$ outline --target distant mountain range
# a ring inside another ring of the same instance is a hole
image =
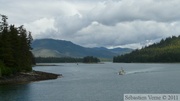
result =
[[[36,58],[37,57],[78,57],[93,56],[101,58],[113,58],[113,56],[121,55],[122,54],[129,53],[133,50],[132,49],[126,48],[120,48],[108,49],[104,47],[99,47],[91,48],[83,47],[79,45],[77,45],[69,41],[62,40],[48,39],[38,39],[33,41],[32,44],[33,51],[32,51]]]

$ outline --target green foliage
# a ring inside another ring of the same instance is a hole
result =
[[[83,63],[97,63],[101,61],[97,58],[92,56],[87,56],[83,58]]]
[[[180,36],[176,37],[177,36],[171,36],[173,37],[169,37],[164,40],[163,38],[159,43],[154,43],[154,44],[147,47],[143,48],[140,50],[136,50],[132,52],[130,54],[120,55],[122,56],[117,56],[113,58],[113,62],[129,62],[127,63],[134,62],[160,62],[164,63],[169,62],[180,62]]]
[[[6,20],[7,20],[7,17],[3,15],[1,15],[2,19],[2,22],[0,22],[0,57],[1,65],[0,63],[1,69],[3,71],[1,71],[3,75],[7,75],[22,71],[31,71],[32,69],[31,64],[32,66],[32,62],[33,56],[31,52],[31,48],[32,49],[30,45],[31,45],[32,38],[31,33],[26,31],[23,27],[24,26],[16,27],[13,25],[11,25],[9,26]]]
[[[6,67],[0,60],[0,77],[3,76],[8,76],[12,74],[12,70],[8,67]]]

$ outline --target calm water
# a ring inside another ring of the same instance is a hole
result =
[[[61,66],[48,66],[42,67],[40,66],[34,67],[34,70],[38,70],[55,73],[63,74],[64,78],[59,78],[55,80],[50,80],[30,83],[26,84],[12,85],[0,86],[0,101],[123,101],[123,94],[134,93],[132,94],[145,93],[153,93],[157,94],[172,93],[180,94],[180,64],[132,64],[110,63],[106,63],[104,64],[78,64],[80,65],[72,64],[58,64]],[[127,74],[122,76],[118,75],[118,71],[119,71],[122,66],[127,73]]]

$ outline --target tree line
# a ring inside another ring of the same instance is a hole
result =
[[[125,62],[129,63],[134,62],[142,62],[146,63],[150,62],[159,63],[165,63],[180,62],[180,36],[171,36],[173,37],[169,37],[165,39],[162,39],[159,43],[155,43],[149,46],[147,46],[139,50],[138,49],[133,51],[129,54],[122,55],[120,56],[116,56],[113,58],[113,62]]]
[[[36,57],[35,59],[36,63],[78,63],[76,62],[85,63],[97,63],[101,61],[96,57],[90,56],[85,56],[87,57],[80,58],[66,57]]]
[[[81,62],[84,60],[82,58],[78,58],[66,57],[36,57],[35,59],[36,63],[74,63]]]
[[[8,17],[4,15],[0,15],[1,19],[0,24],[0,74],[1,76],[5,75],[9,75],[14,74],[18,72],[25,71],[31,71],[32,69],[32,64],[34,63],[33,59],[33,55],[31,51],[32,50],[31,45],[31,43],[33,39],[31,35],[31,32],[26,31],[26,30],[23,26],[17,27],[14,26],[16,25],[8,25],[7,18],[8,20]]]

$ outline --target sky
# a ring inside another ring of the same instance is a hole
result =
[[[127,48],[132,48],[134,49],[143,47],[159,41],[163,38],[180,35],[180,5],[180,0],[0,0],[0,14],[7,15],[9,24],[14,24],[17,26],[23,25],[27,30],[32,32],[32,35],[34,39],[50,38],[70,41],[76,44],[86,47],[101,47],[114,48],[118,47]]]

